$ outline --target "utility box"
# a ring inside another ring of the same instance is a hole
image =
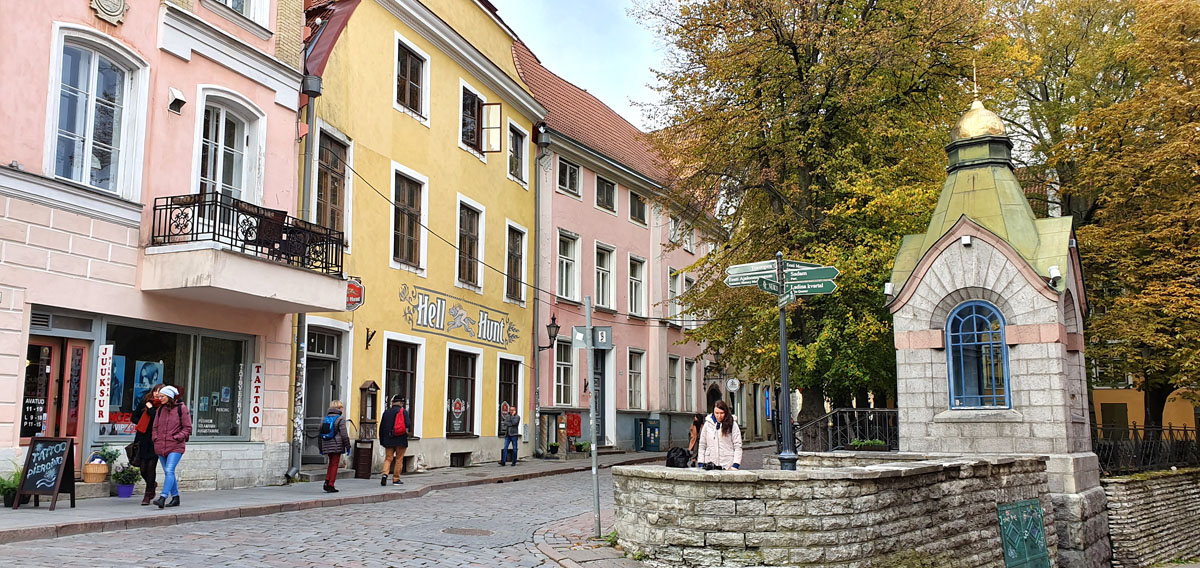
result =
[[[641,435],[641,450],[645,451],[656,452],[661,451],[660,440],[660,419],[644,419]]]
[[[355,478],[364,479],[370,479],[372,475],[373,461],[373,452],[374,440],[356,440],[354,443],[353,465],[355,472]]]

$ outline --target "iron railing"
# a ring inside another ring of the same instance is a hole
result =
[[[1185,467],[1200,467],[1200,444],[1196,428],[1168,426],[1160,427],[1139,426],[1133,422],[1130,426],[1092,426],[1093,451],[1098,456],[1101,471],[1104,476],[1124,475],[1146,471],[1168,469],[1174,466]]]
[[[855,449],[850,443],[854,440],[881,440],[886,443],[885,450],[892,451],[898,449],[898,409],[873,409],[841,408],[802,425],[793,422],[793,431],[796,444],[796,451],[827,451]],[[777,449],[782,452],[782,439],[777,439]]]
[[[169,245],[196,242],[215,242],[228,246],[231,250],[334,276],[341,276],[343,272],[344,233],[288,216],[286,211],[265,208],[217,193],[207,193],[156,198],[154,203],[151,246]]]

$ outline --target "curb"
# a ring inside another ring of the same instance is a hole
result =
[[[112,520],[82,521],[9,529],[0,529],[0,544],[46,539],[92,533],[153,527],[161,527],[201,521],[210,521],[259,516],[317,508],[376,503],[421,497],[432,491],[497,483],[515,482],[543,477],[588,471],[592,468],[590,464],[581,466],[561,467],[542,471],[452,482],[435,483],[413,490],[337,498],[314,499],[275,504],[257,505],[225,509],[184,513],[174,513]],[[599,464],[597,469],[607,469],[617,465],[628,465],[663,460],[662,456],[636,458],[611,464]],[[563,558],[571,568],[579,568],[578,564]]]

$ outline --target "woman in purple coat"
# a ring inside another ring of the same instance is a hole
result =
[[[192,432],[191,418],[187,408],[181,401],[182,397],[178,388],[174,386],[165,386],[158,393],[160,404],[153,425],[153,440],[154,448],[164,472],[164,480],[162,493],[153,503],[160,508],[179,506],[180,502],[177,479],[175,473],[176,467],[185,450],[186,444]]]

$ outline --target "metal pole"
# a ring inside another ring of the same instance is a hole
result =
[[[787,314],[785,304],[779,303],[779,321],[781,380],[781,391],[779,397],[779,409],[783,441],[782,451],[779,455],[780,466],[781,470],[795,471],[796,467],[797,456],[795,452],[795,443],[793,436],[791,418],[787,341],[786,318]],[[777,268],[776,275],[782,291],[784,286],[783,263],[783,255],[781,251],[777,251],[776,258]]]
[[[595,537],[601,537],[600,504],[598,472],[597,431],[598,425],[596,411],[596,400],[597,382],[594,371],[594,349],[592,319],[592,305],[590,296],[585,296],[585,309],[586,319],[585,323],[586,363],[590,379],[589,413],[591,428],[590,436],[591,466],[593,484]]]
[[[296,315],[296,345],[295,352],[296,362],[294,386],[292,448],[290,459],[290,466],[287,477],[297,479],[302,462],[304,407],[305,392],[307,323],[305,313],[301,312]],[[299,209],[300,218],[305,221],[309,220],[309,202],[311,198],[312,163],[314,140],[315,112],[315,96],[319,95],[320,90],[318,77],[315,90],[309,86],[312,80],[306,75],[305,93],[308,97],[305,116],[307,128],[304,144],[304,159],[301,184],[302,203]]]
[[[533,335],[534,358],[533,371],[533,423],[534,431],[532,456],[536,458],[544,458],[541,436],[540,397],[540,351],[538,347],[540,343],[537,339],[538,333],[535,328]],[[534,183],[535,197],[534,259],[541,259],[541,188],[542,165],[548,155],[539,140],[538,147],[538,154],[535,159]],[[533,280],[535,285],[529,287],[529,294],[534,297],[533,306],[533,319],[535,326],[540,324],[540,308],[538,299],[541,262],[535,262]],[[551,358],[555,355],[553,350],[556,346],[557,338],[550,339]],[[553,361],[549,367],[553,374]]]

